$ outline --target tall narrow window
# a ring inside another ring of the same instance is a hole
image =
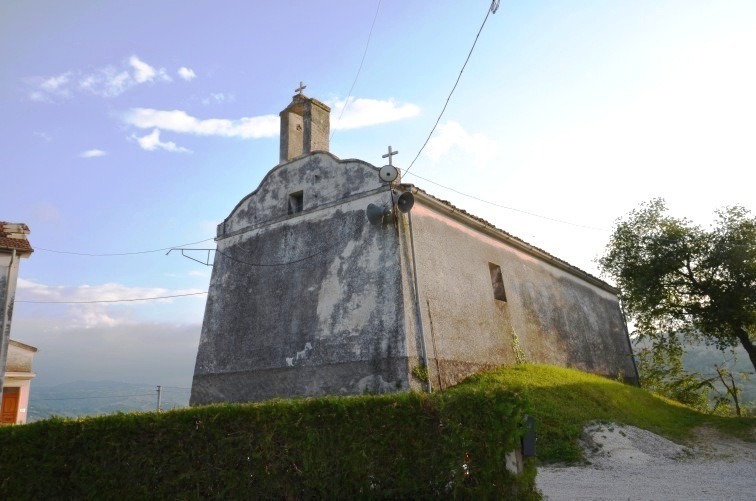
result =
[[[288,214],[293,214],[298,213],[303,211],[303,191],[298,191],[300,192],[293,193],[289,195],[289,199]]]
[[[489,263],[490,274],[494,297],[495,299],[503,302],[507,301],[505,289],[503,282],[502,274],[500,266],[492,263]]]

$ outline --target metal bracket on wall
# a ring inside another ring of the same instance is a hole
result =
[[[181,255],[184,257],[197,262],[206,266],[213,266],[210,262],[210,253],[217,249],[201,248],[197,249],[193,248],[170,248],[166,254],[167,256],[173,251],[181,251]],[[207,257],[205,261],[200,260],[188,255],[186,255],[184,251],[207,251]]]

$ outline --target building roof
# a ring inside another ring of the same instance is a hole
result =
[[[602,280],[551,254],[540,248],[530,244],[519,238],[497,227],[485,220],[453,205],[449,202],[438,198],[412,184],[402,183],[399,188],[421,195],[425,199],[440,208],[445,208],[450,215],[456,215],[459,220],[475,224],[482,228],[487,230],[493,235],[539,258],[551,263],[551,264],[583,279],[590,283],[603,289],[613,294],[619,294],[619,290]]]
[[[34,352],[38,352],[38,348],[22,343],[12,339],[10,339],[9,342],[10,345],[13,345],[19,348]]]
[[[27,253],[33,252],[33,249],[25,236],[30,233],[28,226],[22,223],[12,223],[0,221],[0,250],[15,250]]]

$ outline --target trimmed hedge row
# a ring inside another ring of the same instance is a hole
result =
[[[505,470],[504,453],[519,446],[525,405],[516,395],[497,389],[460,388],[431,395],[414,393],[274,401],[256,404],[215,405],[160,413],[129,413],[74,420],[54,418],[22,426],[0,428],[0,499],[131,499],[368,498],[491,497],[513,499],[541,499],[535,488],[535,464],[528,460],[524,474],[514,476]]]

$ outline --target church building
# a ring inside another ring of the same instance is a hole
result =
[[[329,152],[329,107],[299,92],[281,113],[280,163],[269,171],[256,189],[239,202],[217,229],[217,247],[192,385],[191,404],[256,401],[274,398],[444,389],[481,370],[523,361],[570,367],[634,383],[638,381],[626,326],[619,304],[618,290],[599,279],[410,184],[402,183],[399,171],[390,165],[379,168],[357,159],[341,160]]]

